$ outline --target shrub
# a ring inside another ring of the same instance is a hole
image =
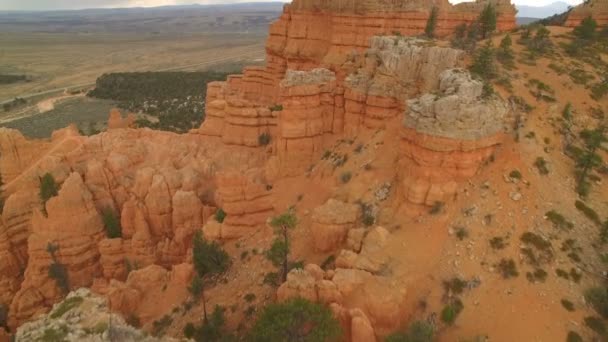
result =
[[[460,300],[456,299],[451,303],[445,306],[442,311],[441,314],[441,318],[443,322],[449,325],[453,324],[457,317],[464,308],[464,306]]]
[[[189,322],[191,323],[188,323],[184,326],[183,333],[186,338],[191,339],[193,338],[196,332],[196,329],[193,323]]]
[[[256,298],[255,294],[251,293],[249,293],[244,296],[245,301],[249,303],[253,302]]]
[[[46,173],[40,180],[40,191],[39,196],[44,205],[50,198],[57,196],[59,188],[54,178],[50,173]]]
[[[584,321],[585,325],[598,334],[602,336],[606,334],[607,330],[604,321],[600,318],[592,316],[584,317]]]
[[[159,320],[153,322],[153,324],[152,335],[157,336],[163,336],[165,332],[166,329],[172,324],[173,320],[169,315],[165,315]]]
[[[514,170],[509,173],[509,177],[513,179],[521,180],[522,179],[522,175],[520,171],[518,170]]]
[[[533,272],[527,272],[526,275],[528,281],[533,282],[543,282],[545,281],[547,276],[547,272],[540,268],[536,268]]]
[[[593,307],[595,311],[603,317],[608,319],[608,290],[604,287],[593,287],[586,290],[584,294],[586,301]]]
[[[502,276],[506,279],[510,278],[517,277],[519,274],[517,270],[517,267],[513,259],[501,259],[497,266]]]
[[[575,203],[575,207],[580,211],[588,218],[595,223],[599,225],[603,224],[602,223],[600,218],[596,211],[589,207],[583,202],[576,199]]]
[[[545,175],[549,174],[549,170],[547,166],[547,162],[541,157],[537,157],[537,158],[534,163],[534,165],[538,170],[541,175]]]
[[[564,229],[571,229],[574,227],[573,223],[569,221],[562,215],[554,210],[549,210],[545,215],[550,222],[552,222],[552,223],[555,228]]]
[[[424,321],[416,321],[411,324],[406,332],[399,332],[389,335],[385,340],[385,342],[432,342],[434,335],[434,329],[432,325]]]
[[[58,318],[62,316],[69,311],[78,306],[83,302],[83,298],[78,296],[73,296],[75,297],[68,298],[66,299],[51,313],[50,318],[54,319]]]
[[[261,134],[260,134],[258,138],[258,144],[261,146],[266,146],[271,143],[272,138],[270,134],[266,132]]]
[[[122,229],[120,221],[115,214],[113,209],[109,208],[105,208],[102,212],[102,217],[106,233],[107,238],[111,239],[118,238],[122,237]]]
[[[230,258],[217,242],[209,242],[203,237],[200,231],[196,232],[193,242],[193,264],[196,271],[200,277],[213,274],[219,274],[225,272],[230,265]]]
[[[569,331],[567,337],[567,342],[583,342],[583,340],[581,336],[577,333],[573,331]]]
[[[215,220],[220,223],[223,223],[226,216],[226,215],[225,211],[221,208],[219,208],[215,213]]]
[[[202,293],[204,284],[202,279],[198,274],[194,274],[193,278],[192,276],[191,284],[188,289],[194,299],[199,299]]]
[[[340,177],[342,183],[346,184],[347,183],[351,180],[352,176],[352,173],[348,171],[344,172],[343,172]]]
[[[514,53],[512,49],[512,40],[510,34],[507,34],[501,41],[499,47],[496,52],[496,56],[499,61],[507,68],[511,68],[515,65],[513,64],[514,58]]]
[[[446,292],[451,294],[458,295],[462,294],[467,285],[467,281],[462,280],[457,277],[455,277],[451,279],[443,282],[443,287]]]
[[[438,201],[433,204],[434,205],[430,208],[429,212],[431,215],[435,215],[440,214],[445,204],[442,202]]]
[[[463,240],[469,236],[469,234],[466,228],[462,227],[458,227],[456,231],[456,237],[460,240],[462,241]]]
[[[494,249],[498,250],[502,249],[506,247],[506,244],[503,237],[493,237],[489,242],[491,247]]]
[[[286,340],[300,341],[328,341],[339,340],[342,334],[340,325],[328,308],[320,304],[314,303],[302,298],[295,298],[282,303],[276,303],[270,304],[264,308],[251,330],[249,340],[253,342],[280,341],[284,341],[288,335],[290,337]]]
[[[269,106],[270,111],[282,111],[283,109],[283,105],[279,104],[276,104],[274,105],[270,107]]]
[[[571,312],[575,310],[574,305],[572,302],[566,299],[562,299],[561,302],[562,305],[566,310]]]

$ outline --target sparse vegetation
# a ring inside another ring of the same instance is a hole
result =
[[[517,277],[519,274],[517,270],[517,267],[514,260],[512,259],[501,259],[497,266],[500,273],[503,277],[505,279]]]
[[[607,319],[608,319],[608,290],[604,287],[593,287],[586,290],[584,294],[586,300],[593,308],[598,314]]]
[[[549,210],[551,211],[546,212],[545,217],[551,222],[555,228],[566,230],[572,229],[574,226],[574,224],[566,219],[563,215],[554,210]],[[526,233],[530,237],[531,237],[533,233]],[[534,241],[541,241],[535,238],[534,238]],[[544,238],[543,241],[545,241]]]
[[[388,336],[385,340],[385,342],[432,342],[434,337],[434,327],[430,324],[424,321],[414,321],[409,327],[406,332],[400,332],[394,333]]]
[[[191,293],[196,294],[199,292],[203,303],[204,321],[208,322],[206,306],[206,300],[204,292],[205,285],[204,282],[205,278],[208,277],[224,273],[230,266],[230,258],[226,252],[215,242],[208,242],[202,235],[200,231],[197,231],[193,240],[192,255],[194,268],[197,276],[193,277],[193,282],[190,289]],[[200,283],[194,283],[200,281]]]
[[[496,52],[496,57],[501,64],[506,68],[511,70],[514,66],[514,62],[515,56],[512,47],[512,39],[510,34],[507,34],[501,41],[499,46]]]
[[[164,315],[161,319],[154,321],[153,324],[152,335],[159,337],[164,335],[167,328],[173,323],[173,319],[168,315]]]
[[[465,307],[460,299],[455,299],[444,307],[441,313],[441,320],[448,325],[452,325],[458,316]]]
[[[496,9],[492,3],[488,3],[484,8],[480,14],[478,21],[480,34],[483,39],[487,38],[496,30],[497,26],[497,13]]]
[[[40,180],[40,189],[39,196],[44,206],[49,199],[58,195],[59,186],[57,184],[54,177],[49,173],[45,173]]]
[[[600,126],[592,130],[587,128],[580,133],[581,140],[584,142],[582,148],[571,145],[565,153],[574,159],[576,168],[576,191],[581,197],[585,197],[589,194],[591,187],[590,177],[595,169],[601,166],[603,162],[602,158],[597,152],[603,142],[608,141],[608,138],[605,134],[606,128],[600,125]]]
[[[512,179],[520,180],[522,179],[522,175],[520,171],[518,170],[514,170],[509,173],[509,177]]]
[[[302,298],[295,298],[282,303],[275,303],[267,305],[263,310],[251,330],[249,340],[253,342],[280,341],[288,340],[291,341],[330,341],[339,340],[342,334],[340,325],[328,308],[320,304],[314,303]]]
[[[192,339],[197,342],[212,342],[229,341],[234,340],[233,336],[225,331],[225,308],[216,305],[208,320],[203,322],[198,327],[192,323],[186,324],[183,331],[185,337]]]
[[[341,182],[344,184],[348,183],[351,179],[352,177],[352,173],[350,171],[346,171],[342,173],[340,177]]]
[[[549,173],[549,171],[546,160],[542,157],[537,157],[534,163],[534,165],[538,170],[541,175],[548,175]]]
[[[584,322],[586,326],[595,332],[599,335],[602,336],[606,335],[607,331],[606,325],[604,321],[600,318],[593,316],[589,316],[584,318]]]
[[[47,253],[51,256],[52,261],[49,266],[48,275],[50,278],[54,279],[58,288],[65,294],[69,293],[70,288],[70,284],[69,280],[68,271],[66,267],[57,260],[56,253],[59,249],[58,245],[52,243],[48,243],[46,249]]]
[[[456,228],[456,237],[461,241],[465,239],[469,236],[468,230],[464,227],[460,227]]]
[[[53,311],[51,312],[50,317],[50,318],[54,319],[58,318],[62,316],[69,311],[78,306],[83,302],[83,298],[78,296],[74,296],[66,299]]]
[[[258,144],[261,146],[265,146],[269,145],[272,139],[271,135],[269,133],[265,132],[261,134],[260,134],[258,138]]]
[[[110,239],[119,238],[122,236],[122,229],[121,224],[119,219],[112,208],[106,208],[102,210],[102,217],[106,233],[106,237]]]
[[[475,75],[486,81],[496,78],[497,72],[496,67],[494,63],[494,59],[495,53],[494,48],[490,39],[488,43],[478,50],[475,56],[472,64],[469,70]]]
[[[226,216],[226,215],[225,211],[221,208],[219,208],[215,213],[214,218],[215,216],[215,220],[219,223],[223,223]]]
[[[566,310],[571,312],[576,310],[575,309],[574,304],[570,301],[566,299],[562,299],[561,302],[562,305]]]
[[[441,213],[446,203],[437,201],[431,207],[429,211],[430,214],[432,215],[436,215]]]
[[[506,243],[503,237],[493,237],[489,242],[491,247],[496,250],[500,250],[505,248],[507,244]]]

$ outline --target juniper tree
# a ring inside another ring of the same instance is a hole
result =
[[[488,80],[493,79],[496,75],[496,68],[494,62],[494,58],[495,52],[491,40],[488,40],[487,44],[480,48],[475,57],[473,63],[470,68],[470,71],[474,74],[487,81]]]
[[[572,146],[568,149],[568,154],[575,160],[577,172],[576,179],[577,182],[576,189],[579,194],[584,197],[588,195],[591,184],[588,179],[590,173],[593,169],[602,165],[602,158],[597,152],[603,142],[608,141],[608,139],[605,134],[606,130],[605,126],[601,125],[597,128],[592,130],[586,129],[581,132],[580,136],[583,141],[583,148]]]
[[[512,40],[510,34],[507,34],[501,41],[499,47],[496,52],[496,57],[504,66],[508,68],[512,68],[514,59],[514,53],[512,49]]]
[[[587,41],[593,41],[596,37],[596,32],[598,24],[591,16],[589,16],[583,20],[580,25],[573,30],[573,34],[578,38]]]

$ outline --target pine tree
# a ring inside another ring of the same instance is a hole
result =
[[[576,27],[573,31],[574,35],[580,39],[588,41],[594,40],[596,37],[596,30],[598,25],[596,21],[590,16],[582,21],[580,25]]]
[[[282,282],[285,282],[290,268],[289,256],[290,250],[289,231],[297,226],[297,219],[291,210],[272,219],[271,225],[275,230],[276,237],[270,249],[266,253],[267,259],[271,261],[275,267],[280,268],[280,274]]]
[[[487,44],[480,49],[476,55],[473,63],[470,68],[470,71],[474,74],[485,80],[493,79],[496,75],[496,68],[494,62],[494,58],[495,52],[491,40],[488,40]]]
[[[487,38],[496,30],[497,26],[497,14],[494,4],[490,3],[485,6],[478,19],[480,26],[480,32],[483,39]]]
[[[497,58],[504,66],[511,69],[514,65],[513,60],[514,62],[514,53],[512,49],[512,40],[510,34],[507,34],[501,41],[496,53]]]
[[[435,36],[435,31],[437,23],[438,12],[438,8],[434,6],[431,11],[430,15],[425,28],[425,33],[428,38],[434,38]]]

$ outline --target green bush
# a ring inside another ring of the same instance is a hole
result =
[[[566,219],[564,216],[554,210],[549,210],[545,215],[550,222],[552,222],[553,226],[556,228],[567,230],[574,228],[574,224]]]
[[[348,183],[351,179],[352,177],[352,173],[350,171],[346,171],[342,173],[340,177],[342,183],[344,184]]]
[[[451,303],[445,306],[442,311],[441,314],[441,318],[443,322],[449,325],[453,324],[457,317],[464,308],[464,306],[460,300],[456,299]]]
[[[573,33],[577,38],[588,41],[595,39],[597,34],[596,30],[598,26],[597,22],[590,16],[582,21],[579,26],[574,28]]]
[[[120,221],[114,212],[114,210],[110,208],[105,208],[102,212],[102,216],[107,238],[111,239],[118,238],[122,237],[122,229]]]
[[[49,199],[58,195],[59,188],[53,176],[49,173],[45,173],[40,180],[40,188],[39,197],[44,205]]]
[[[601,336],[604,336],[607,332],[605,321],[600,318],[592,316],[584,317],[584,321],[585,325],[595,332]]]
[[[603,317],[608,319],[608,292],[607,288],[603,287],[593,287],[586,290],[584,294],[586,301],[593,307],[595,311]]]
[[[432,342],[434,337],[434,330],[433,326],[428,323],[424,321],[416,321],[411,324],[406,332],[399,332],[389,335],[385,340],[385,342]]]
[[[258,144],[261,146],[265,146],[269,145],[272,139],[271,135],[269,133],[265,132],[265,133],[260,134],[258,138]]]
[[[602,222],[599,216],[596,211],[589,207],[583,202],[579,200],[575,200],[575,207],[580,211],[588,218],[595,223],[602,226]]]
[[[517,270],[517,267],[513,259],[501,259],[497,266],[501,274],[505,279],[517,277],[519,274]]]
[[[475,56],[472,64],[469,68],[471,72],[479,77],[484,80],[488,80],[492,79],[496,77],[497,73],[494,61],[495,51],[490,40],[486,45],[479,49]]]
[[[430,208],[429,213],[432,215],[436,215],[442,212],[443,209],[445,204],[446,203],[438,201],[433,204],[434,205]]]
[[[219,208],[215,213],[215,220],[220,223],[223,223],[226,216],[226,215],[225,211],[221,208]]]
[[[562,305],[566,310],[571,312],[576,310],[575,309],[574,304],[570,301],[566,299],[562,299],[561,302]]]
[[[328,308],[320,304],[314,303],[302,298],[295,298],[282,303],[276,303],[270,304],[263,309],[258,319],[253,326],[250,332],[249,340],[253,342],[282,341],[337,341],[342,335],[341,327],[339,323]]]
[[[567,341],[565,342],[583,342],[583,340],[581,336],[577,333],[573,331],[569,331],[567,337]]]
[[[496,30],[497,26],[497,13],[495,8],[492,3],[488,3],[484,8],[480,14],[478,20],[477,20],[479,24],[480,32],[482,38],[487,38]]]
[[[522,179],[522,175],[520,171],[518,170],[514,170],[509,173],[509,177],[513,179],[521,180]]]
[[[193,264],[196,271],[200,277],[204,277],[208,275],[224,273],[230,265],[230,257],[217,242],[209,242],[203,237],[200,231],[197,231],[194,237],[193,244]]]

